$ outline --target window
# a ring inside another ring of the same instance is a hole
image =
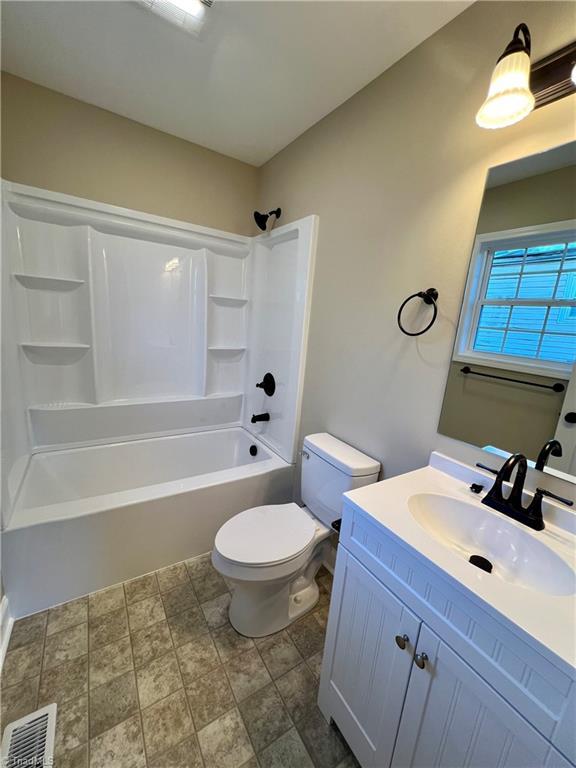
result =
[[[576,360],[576,232],[574,228],[557,229],[547,226],[478,237],[470,273],[458,337],[458,358],[501,367],[552,374],[568,373]]]

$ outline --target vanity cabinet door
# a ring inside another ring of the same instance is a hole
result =
[[[418,641],[417,654],[427,653],[428,659],[420,669],[415,662],[423,660],[417,655],[412,670],[392,763],[393,768],[492,768],[568,768],[571,764],[559,753],[497,693],[423,623]]]
[[[389,768],[412,664],[412,658],[417,641],[420,622],[393,594],[370,574],[347,550],[339,546],[321,679],[319,705],[325,716],[335,721],[363,768]]]

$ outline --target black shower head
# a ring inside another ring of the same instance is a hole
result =
[[[281,208],[278,208],[271,211],[267,214],[261,213],[257,211],[254,211],[254,219],[257,225],[262,231],[266,231],[268,218],[273,214],[278,220],[281,215]]]
[[[257,225],[262,231],[266,231],[267,221],[270,215],[261,213],[257,211],[254,211],[254,219]]]

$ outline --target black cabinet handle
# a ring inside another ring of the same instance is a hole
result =
[[[568,412],[564,415],[564,419],[567,423],[572,424],[576,424],[576,412]]]

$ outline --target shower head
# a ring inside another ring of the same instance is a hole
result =
[[[280,218],[281,214],[281,208],[277,207],[279,208],[272,210],[267,214],[254,211],[254,219],[257,225],[262,231],[266,231],[267,225],[268,220],[270,216],[275,215],[276,220]]]

